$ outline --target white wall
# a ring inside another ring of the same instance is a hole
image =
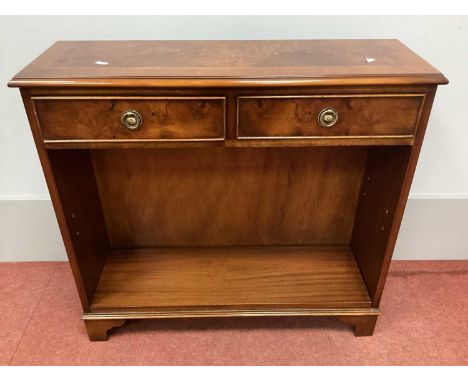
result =
[[[0,207],[0,242],[8,239],[8,245],[0,245],[0,260],[53,259],[46,254],[51,245],[63,254],[63,248],[58,249],[53,245],[59,241],[49,232],[26,251],[24,245],[29,242],[27,234],[16,230],[14,224],[21,224],[20,213],[25,200],[34,204],[28,204],[32,219],[42,219],[50,225],[50,205],[45,217],[33,211],[43,211],[44,203],[33,201],[49,199],[48,193],[18,91],[6,88],[7,81],[17,72],[56,40],[101,39],[258,39],[331,38],[397,38],[434,65],[451,81],[449,85],[439,88],[411,192],[411,198],[426,200],[416,208],[425,210],[424,220],[405,214],[401,236],[409,240],[407,246],[399,239],[396,255],[400,258],[433,258],[423,245],[416,245],[418,241],[430,245],[432,238],[437,238],[437,258],[468,258],[468,225],[463,223],[468,213],[466,200],[468,196],[468,71],[468,17],[456,16],[416,16],[294,16],[204,16],[94,17],[62,16],[44,17],[32,16],[4,17],[0,18],[0,86]],[[445,242],[439,232],[441,223],[450,232],[457,233],[456,251],[440,245]],[[449,216],[441,209],[439,199],[459,200]],[[12,208],[11,203],[16,200],[23,200],[22,207]],[[23,235],[12,240],[11,232]],[[45,225],[39,224],[30,229],[35,231]],[[416,233],[424,236],[413,237]]]

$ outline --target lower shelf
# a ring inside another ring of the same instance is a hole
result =
[[[139,249],[114,251],[109,255],[91,306],[92,312],[152,312],[194,310],[217,311],[221,314],[223,310],[254,310],[300,308],[316,309],[335,308],[370,308],[371,301],[351,250],[347,247],[322,247],[292,246],[288,247],[238,247]]]

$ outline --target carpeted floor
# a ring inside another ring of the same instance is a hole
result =
[[[132,322],[116,331],[107,342],[89,342],[81,319],[81,308],[68,263],[0,263],[0,365],[319,365],[468,365],[468,261],[395,261],[392,265],[381,306],[383,313],[380,317],[373,337],[355,338],[350,327],[334,319],[322,318],[263,318],[152,320]]]

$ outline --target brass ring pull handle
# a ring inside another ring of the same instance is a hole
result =
[[[142,124],[143,121],[141,116],[138,112],[131,110],[123,113],[121,119],[121,123],[126,127],[131,130],[136,130],[140,128]]]
[[[334,125],[337,121],[338,119],[338,114],[334,109],[328,108],[326,109],[321,110],[318,116],[318,121],[321,127],[330,127]]]

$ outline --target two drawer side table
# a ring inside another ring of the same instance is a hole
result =
[[[379,304],[437,86],[448,83],[447,78],[397,40],[286,40],[282,41],[87,41],[57,42],[12,79],[8,86],[19,87],[83,308],[83,317],[90,340],[106,340],[108,330],[132,319],[245,316],[334,316],[352,325],[357,336],[372,335],[380,311]]]

